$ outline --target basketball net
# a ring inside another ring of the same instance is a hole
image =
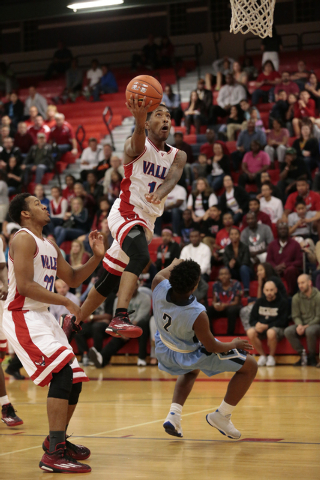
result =
[[[275,0],[231,0],[232,15],[230,28],[230,32],[236,33],[240,32],[243,34],[250,32],[263,38],[267,36],[272,37],[273,16],[275,4]]]

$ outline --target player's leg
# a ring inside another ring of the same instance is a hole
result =
[[[6,391],[5,384],[5,379],[1,363],[5,355],[5,352],[0,352],[0,394],[1,416],[1,421],[10,427],[20,425],[24,422],[16,414],[14,408],[10,402]]]
[[[276,365],[275,356],[276,349],[278,341],[277,340],[277,333],[275,329],[271,328],[267,330],[267,341],[269,349],[269,354],[266,365],[269,366],[274,366]]]
[[[261,340],[260,340],[258,332],[256,331],[254,327],[253,328],[249,328],[246,333],[250,341],[258,353],[259,353],[260,357],[258,361],[258,366],[262,366],[266,365],[267,359],[265,352],[263,348]]]

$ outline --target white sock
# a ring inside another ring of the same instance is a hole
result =
[[[0,397],[0,402],[1,406],[5,405],[10,403],[9,399],[7,395],[6,395],[2,397]]]
[[[219,413],[224,416],[231,415],[235,407],[235,406],[230,405],[228,404],[223,400],[221,404],[218,408]]]
[[[182,407],[181,405],[176,403],[172,403],[170,409],[170,413],[172,412],[180,416],[181,416],[182,412]]]

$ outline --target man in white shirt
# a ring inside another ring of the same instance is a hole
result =
[[[109,193],[109,189],[111,182],[111,176],[113,171],[117,171],[123,178],[124,176],[124,167],[122,166],[122,162],[120,158],[117,156],[112,156],[110,160],[110,168],[106,171],[103,182],[104,191],[104,195],[106,195]]]
[[[174,236],[178,236],[179,229],[182,217],[182,213],[187,207],[186,198],[187,200],[187,193],[185,189],[181,186],[177,184],[174,188],[168,195],[164,205],[164,211],[161,217],[157,217],[155,224],[155,234],[160,236],[162,229],[162,223],[167,223],[172,222],[172,228]]]
[[[28,116],[30,107],[35,106],[37,109],[39,114],[44,118],[46,118],[47,105],[47,101],[46,98],[39,94],[34,86],[29,87],[29,97],[25,100],[24,113],[25,116]]]
[[[81,177],[84,182],[87,176],[87,172],[97,167],[99,162],[104,158],[103,148],[100,144],[99,146],[96,138],[90,138],[88,143],[88,147],[83,150],[81,157],[80,167],[81,169]]]
[[[226,77],[226,84],[220,89],[217,100],[217,105],[213,106],[212,121],[215,124],[217,124],[217,117],[226,117],[230,112],[231,106],[237,105],[243,100],[247,98],[247,94],[245,88],[241,85],[235,82],[234,78],[232,74],[228,74]]]
[[[210,275],[211,269],[211,251],[209,247],[203,243],[201,243],[201,238],[199,230],[193,230],[190,234],[190,244],[184,247],[181,252],[180,258],[184,260],[191,259],[198,263],[201,269],[201,275],[204,280],[208,281]]]
[[[69,287],[63,280],[59,279],[57,279],[55,283],[55,288],[58,294],[64,296],[69,299],[74,303],[79,306],[80,306],[80,302],[78,298],[74,295],[69,292]],[[56,319],[58,322],[61,315],[70,313],[66,308],[65,306],[59,305],[50,305],[50,312]]]
[[[87,81],[87,85],[84,89],[84,94],[87,99],[90,97],[93,91],[94,87],[98,84],[100,80],[103,75],[103,73],[101,69],[97,60],[93,59],[91,63],[91,69],[88,70],[86,76]]]
[[[260,200],[260,210],[265,213],[269,215],[272,223],[276,224],[278,220],[282,218],[283,212],[283,205],[281,200],[273,196],[272,195],[272,188],[271,184],[267,182],[263,184],[261,188],[261,192],[262,196]]]

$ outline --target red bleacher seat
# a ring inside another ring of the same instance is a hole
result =
[[[246,184],[245,189],[248,193],[257,193],[257,185],[255,184]]]
[[[71,249],[72,241],[67,241],[63,242],[60,246],[61,249],[68,255],[70,253]]]
[[[236,141],[229,141],[225,142],[228,149],[230,153],[231,153],[235,151],[236,151]]]

